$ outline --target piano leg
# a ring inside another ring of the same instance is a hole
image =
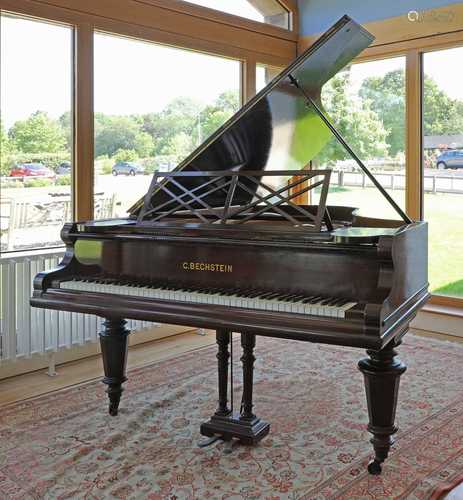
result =
[[[400,377],[405,372],[406,367],[396,355],[393,341],[380,351],[366,350],[369,357],[361,360],[358,365],[364,376],[369,417],[368,431],[373,434],[371,441],[376,456],[368,465],[368,471],[374,475],[381,474],[381,465],[387,457],[391,446],[394,441],[392,436],[397,430],[395,423],[395,417]]]
[[[109,414],[112,416],[117,416],[120,399],[123,391],[122,385],[127,379],[125,374],[126,370],[127,355],[129,330],[125,328],[126,320],[119,318],[107,318],[104,322],[104,330],[99,334],[105,375],[102,382],[108,386],[107,392],[109,399]]]
[[[243,353],[241,359],[243,367],[243,391],[241,412],[240,419],[247,421],[252,421],[256,416],[252,413],[253,401],[253,376],[255,357],[253,353],[256,341],[255,335],[251,335],[241,334],[241,342]]]
[[[229,415],[230,411],[228,404],[228,371],[230,354],[229,350],[230,338],[230,331],[222,329],[216,330],[216,342],[218,346],[217,361],[218,359],[218,392],[219,394],[218,407],[214,415],[221,416]]]
[[[247,334],[241,334],[241,341],[243,352],[241,359],[243,366],[243,400],[240,414],[232,414],[227,405],[228,354],[229,332],[225,330],[217,330],[217,343],[219,347],[218,357],[219,379],[219,407],[209,421],[202,424],[200,430],[201,434],[209,437],[220,436],[223,440],[228,441],[235,438],[246,444],[254,445],[269,433],[270,425],[266,422],[261,420],[252,413],[253,375],[253,366],[255,359],[253,352],[255,345],[255,335]]]

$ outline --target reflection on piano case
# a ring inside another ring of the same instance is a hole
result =
[[[400,375],[407,369],[394,352],[414,316],[427,299],[427,225],[422,222],[412,222],[381,187],[325,116],[320,98],[322,85],[371,43],[373,37],[346,15],[172,172],[155,174],[146,196],[132,207],[128,219],[66,223],[61,234],[68,250],[59,268],[36,276],[32,306],[95,314],[106,318],[104,331],[100,334],[110,414],[116,416],[126,375],[127,339],[126,318],[217,329],[219,405],[215,414],[200,427],[202,435],[253,444],[269,433],[269,424],[255,416],[252,403],[254,348],[258,335],[364,348],[369,356],[359,362],[365,381],[374,456],[367,469],[378,475],[392,445]],[[383,220],[360,217],[354,207],[330,206],[327,200],[330,170],[303,170],[334,134],[397,212],[400,220]],[[241,333],[243,373],[243,396],[240,411],[235,413],[228,400],[228,376],[231,332]],[[321,192],[319,205],[296,205],[293,199],[316,188]]]

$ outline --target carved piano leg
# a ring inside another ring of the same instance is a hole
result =
[[[228,371],[230,354],[229,350],[230,338],[230,333],[228,330],[220,329],[216,331],[216,342],[218,346],[217,361],[218,359],[218,393],[219,397],[218,402],[218,407],[215,413],[218,416],[225,416],[230,414],[230,410],[228,406]]]
[[[380,351],[366,350],[369,357],[361,360],[358,365],[364,375],[369,417],[368,429],[373,435],[371,441],[376,456],[368,465],[368,471],[372,474],[377,475],[381,473],[381,465],[387,457],[391,446],[394,441],[392,436],[397,430],[395,423],[395,417],[400,377],[405,372],[406,367],[396,355],[395,347],[392,342]]]
[[[255,335],[242,334],[241,339],[243,350],[243,355],[241,359],[243,364],[243,396],[242,411],[238,414],[232,414],[227,405],[227,386],[226,382],[228,374],[228,352],[229,332],[217,330],[217,343],[219,347],[218,357],[219,375],[219,407],[209,421],[202,424],[200,430],[201,434],[209,437],[220,436],[223,440],[228,441],[234,438],[238,439],[245,444],[256,444],[269,433],[270,425],[256,417],[252,412],[253,366],[255,358],[253,352],[255,345]]]
[[[240,418],[243,420],[253,420],[256,416],[252,413],[253,401],[253,375],[255,358],[253,352],[256,342],[255,335],[249,335],[241,334],[241,342],[243,353],[241,358],[243,369],[243,388],[242,405]]]
[[[123,389],[122,384],[128,379],[125,375],[126,369],[128,341],[129,330],[125,328],[126,320],[119,318],[107,318],[104,323],[104,329],[100,334],[100,341],[105,375],[102,382],[108,386],[107,392],[109,399],[109,414],[113,416],[117,416],[120,399]]]

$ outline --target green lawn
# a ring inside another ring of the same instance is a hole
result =
[[[429,224],[429,272],[430,290],[434,293],[463,297],[463,195],[441,193],[437,194],[426,194],[424,204],[424,218]],[[334,188],[328,196],[328,204],[354,206],[359,207],[361,214],[373,217],[381,217],[396,218],[392,209],[388,207],[386,201],[382,201],[380,193],[372,188],[342,188],[341,190]],[[391,196],[403,207],[404,205],[404,191],[394,191]]]

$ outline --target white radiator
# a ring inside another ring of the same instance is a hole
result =
[[[64,348],[69,348],[98,340],[98,333],[102,327],[102,319],[91,315],[31,308],[28,302],[31,296],[33,279],[37,273],[56,267],[65,253],[62,249],[28,252],[14,252],[2,255],[0,261],[0,276],[1,288],[0,311],[0,363],[7,360],[12,361],[22,358],[27,358],[35,354],[48,354]],[[153,327],[153,323],[134,320],[129,320],[127,327],[133,331]]]

